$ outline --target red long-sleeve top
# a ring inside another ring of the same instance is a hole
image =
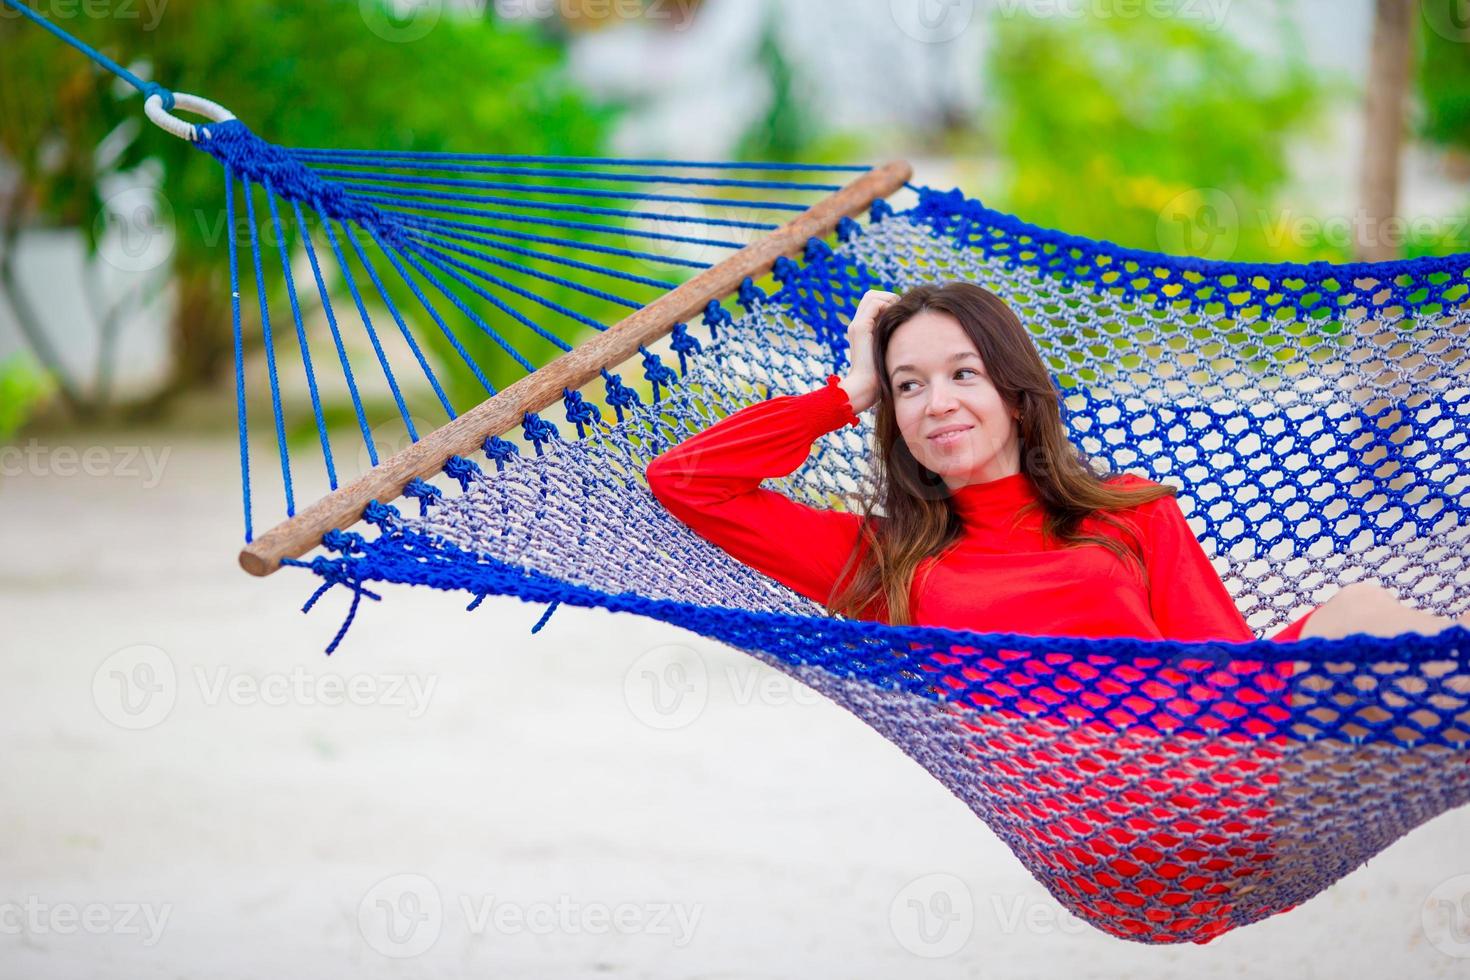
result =
[[[1041,507],[1017,513],[1037,496],[1027,475],[1021,473],[960,488],[949,498],[961,521],[964,536],[942,554],[925,560],[916,571],[910,600],[915,624],[988,632],[1075,637],[1246,641],[1255,637],[1187,523],[1173,496],[1116,512],[1137,527],[1149,583],[1103,546],[1061,547],[1043,538]],[[859,515],[807,506],[760,485],[763,479],[790,475],[806,461],[816,438],[859,420],[834,374],[823,387],[805,394],[780,396],[745,407],[653,459],[645,471],[652,493],[678,520],[737,559],[817,602],[825,602],[859,537]],[[1130,543],[1119,529],[1094,518],[1084,522],[1082,530]],[[1296,639],[1307,617],[1300,618],[1271,639]],[[1145,483],[1143,479],[1125,474],[1119,483]]]

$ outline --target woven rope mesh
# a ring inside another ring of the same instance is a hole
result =
[[[1305,901],[1425,820],[1470,799],[1470,668],[1462,634],[1233,645],[993,636],[842,620],[727,556],[673,519],[645,490],[643,467],[663,449],[762,396],[809,391],[842,365],[842,329],[863,290],[961,278],[987,285],[1015,306],[1062,388],[1075,440],[1104,465],[1174,483],[1187,517],[1252,627],[1264,636],[1354,580],[1379,580],[1416,606],[1449,616],[1470,606],[1466,513],[1469,405],[1464,270],[1424,263],[1372,282],[1330,267],[1220,268],[1178,260],[1163,268],[1017,225],[958,196],[926,193],[918,209],[887,217],[781,271],[782,289],[721,324],[659,401],[627,410],[623,421],[484,468],[459,489],[422,501],[422,516],[380,512],[376,538],[347,538],[341,558],[318,558],[319,573],[348,584],[385,580],[599,606],[663,619],[743,649],[852,711],[932,773],[984,820],[1067,908],[1112,935],[1149,942],[1202,941]],[[868,485],[869,422],[819,439],[806,466],[771,486],[815,507],[851,507]]]

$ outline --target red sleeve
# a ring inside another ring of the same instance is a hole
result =
[[[1137,507],[1135,511],[1143,531],[1142,540],[1149,581],[1149,597],[1152,616],[1165,639],[1183,641],[1217,640],[1234,641],[1252,641],[1255,636],[1189,525],[1176,499],[1170,496]],[[1138,484],[1145,482],[1140,478],[1133,477],[1118,482]]]
[[[790,475],[809,458],[814,440],[845,425],[859,422],[836,375],[830,375],[824,387],[802,395],[780,396],[744,407],[658,456],[647,465],[646,474],[651,493],[679,520],[735,558],[817,602],[827,602],[838,575],[857,542],[860,518],[854,514],[807,506],[760,485],[763,479]]]

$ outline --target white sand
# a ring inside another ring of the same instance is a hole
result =
[[[1470,808],[1439,817],[1303,908],[1200,946],[1150,948],[1113,939],[1067,917],[997,839],[941,786],[860,722],[725,646],[630,616],[562,608],[536,637],[528,632],[543,610],[507,598],[466,615],[462,600],[425,590],[389,589],[385,604],[367,604],[343,649],[328,660],[320,652],[340,622],[347,595],[329,596],[309,618],[296,612],[315,581],[298,572],[255,581],[235,568],[238,514],[234,449],[227,443],[107,435],[75,446],[170,448],[161,483],[122,474],[0,476],[0,645],[5,683],[0,688],[0,977],[912,977],[1470,977],[1470,962],[1432,944],[1420,916],[1436,885],[1470,871]],[[692,693],[665,731],[650,699],[650,674],[688,683]],[[949,895],[950,925],[919,934],[910,898],[940,913]],[[326,704],[328,676],[359,685],[348,703]]]

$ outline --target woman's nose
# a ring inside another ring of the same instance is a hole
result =
[[[945,385],[940,384],[931,386],[928,404],[928,411],[932,414],[943,414],[949,411],[955,406],[956,402],[954,395]]]

